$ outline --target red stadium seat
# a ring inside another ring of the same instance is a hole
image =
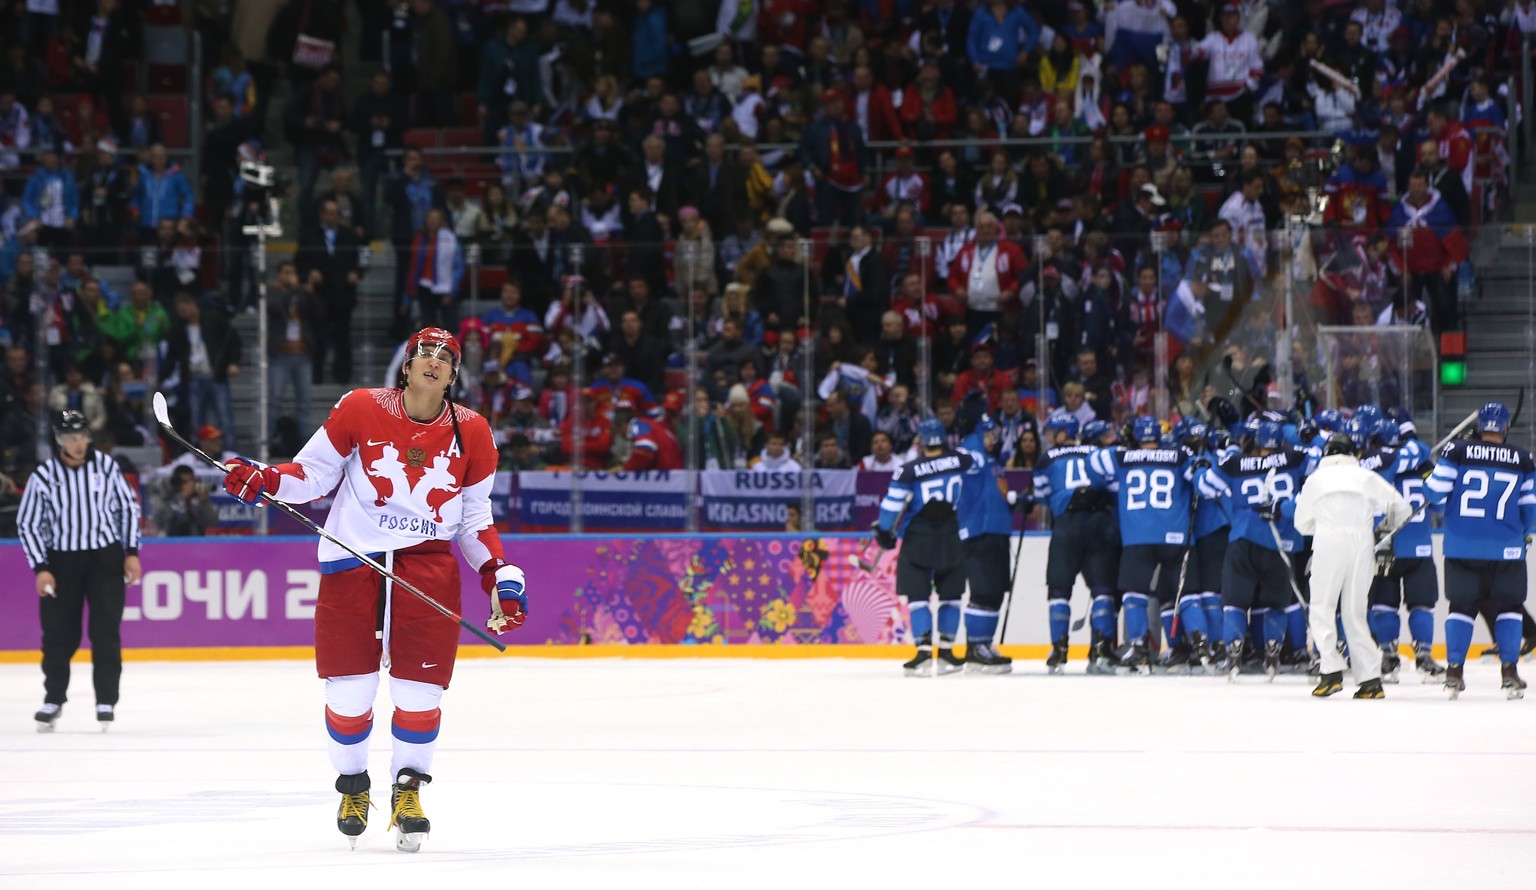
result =
[[[480,130],[473,128],[454,128],[441,131],[440,138],[442,147],[479,147],[483,145],[484,140]]]
[[[183,96],[151,95],[146,97],[147,104],[150,111],[159,115],[163,142],[168,148],[184,148],[189,146],[189,129],[187,100]]]
[[[143,11],[144,25],[177,26],[183,23],[182,13],[179,4],[167,5],[153,4]]]
[[[508,280],[509,272],[505,266],[483,266],[479,268],[478,279],[478,288],[482,299],[499,299],[501,286]]]
[[[403,143],[405,147],[434,148],[440,145],[440,134],[434,130],[413,129],[405,132],[403,136]]]

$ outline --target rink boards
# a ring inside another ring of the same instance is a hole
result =
[[[906,610],[894,593],[895,550],[884,554],[861,535],[748,535],[556,536],[507,536],[507,556],[525,569],[531,601],[528,625],[505,639],[516,654],[555,657],[613,656],[682,657],[698,654],[751,657],[891,657],[891,647],[910,644]],[[312,537],[279,537],[256,540],[204,539],[150,540],[142,553],[144,580],[128,590],[123,626],[125,657],[143,659],[309,658],[313,639],[312,618],[320,576]],[[1047,647],[1044,572],[1049,533],[1028,533],[1019,542],[1019,564],[1005,642],[1016,657],[1043,657]],[[14,585],[9,620],[0,623],[0,662],[36,659],[40,630],[30,609],[31,583]],[[461,577],[461,612],[469,621],[483,621],[489,610],[477,576],[465,569]],[[31,577],[19,544],[0,544],[0,568],[19,583]],[[462,657],[491,656],[496,652],[465,633],[461,645]],[[1075,619],[1087,611],[1087,591],[1080,582],[1072,599]],[[1073,636],[1073,645],[1087,645],[1086,628]]]

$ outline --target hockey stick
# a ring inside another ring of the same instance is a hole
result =
[[[288,504],[275,498],[270,493],[262,492],[262,499],[328,541],[344,550],[403,590],[413,595],[435,611],[452,620],[498,650],[504,652],[507,646],[404,580],[374,559],[346,544]],[[162,393],[156,391],[152,398],[152,407],[157,422],[168,437],[198,457],[210,466],[228,472],[225,465],[179,434],[170,422],[166,401]],[[493,602],[493,612],[500,612],[499,607]]]
[[[1021,555],[1025,531],[1023,527],[1024,523],[1021,520],[1018,540],[1015,546],[1009,577],[1008,585],[1001,608],[1001,615],[998,632],[996,638],[999,645],[1004,641],[1006,632],[1007,622],[1011,612],[1011,606],[1014,588]]]
[[[867,573],[873,574],[885,552],[883,547],[872,562],[868,557],[871,546],[876,544],[876,540],[873,534],[862,543],[857,554],[849,554],[848,558],[852,566]],[[894,535],[899,526],[911,501],[910,498],[902,507],[893,521],[891,530]]]
[[[1193,536],[1200,497],[1197,489],[1192,488],[1192,494],[1190,508],[1190,517],[1185,538],[1185,548],[1181,560],[1173,608],[1172,636],[1176,637],[1180,631],[1180,608],[1183,597],[1188,567],[1195,544]],[[1169,639],[1169,645],[1173,646],[1174,640]]]
[[[1285,549],[1283,539],[1274,520],[1269,518],[1266,523],[1270,529],[1279,554],[1287,570],[1287,577],[1295,599],[1302,609],[1305,615],[1309,615],[1309,605],[1302,595],[1295,579],[1294,567],[1288,553]],[[1272,483],[1276,470],[1272,467],[1266,477],[1265,488],[1273,499],[1273,487]],[[1310,628],[1309,630],[1309,646],[1310,644]]]

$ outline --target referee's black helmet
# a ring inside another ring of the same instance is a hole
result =
[[[88,423],[83,413],[77,410],[68,409],[58,412],[54,419],[53,428],[56,437],[71,433],[89,433]]]

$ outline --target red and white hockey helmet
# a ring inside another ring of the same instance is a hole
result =
[[[435,327],[423,329],[412,336],[408,341],[397,384],[400,389],[405,387],[405,367],[415,357],[430,357],[450,363],[456,379],[462,356],[462,351],[459,341],[447,330]]]

